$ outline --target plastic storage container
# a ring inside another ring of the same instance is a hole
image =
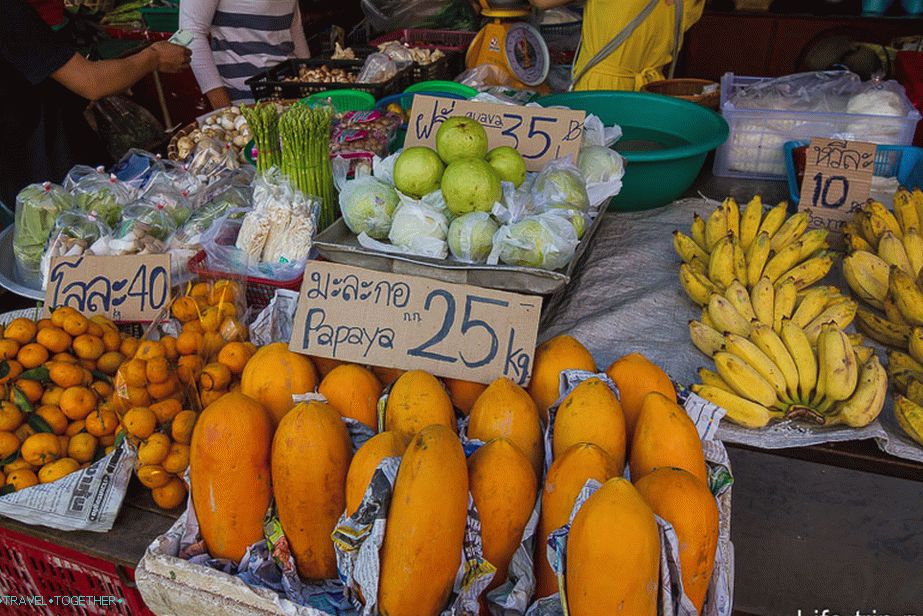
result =
[[[339,89],[319,92],[306,97],[298,102],[304,102],[309,104],[329,102],[339,114],[349,111],[365,111],[374,109],[375,105],[375,97],[367,92],[351,89]]]
[[[400,70],[391,80],[375,83],[343,83],[288,81],[284,78],[296,76],[300,67],[318,68],[325,65],[332,69],[339,68],[357,76],[365,63],[361,60],[294,59],[285,61],[274,67],[251,77],[245,82],[250,88],[256,100],[277,99],[301,99],[320,92],[338,89],[351,89],[369,93],[376,99],[402,90],[410,83],[410,67]]]
[[[371,41],[370,45],[376,46],[383,43],[396,40],[411,46],[438,49],[446,53],[449,58],[447,66],[450,76],[456,75],[465,69],[465,54],[470,44],[476,36],[476,32],[430,29],[412,29],[408,28],[382,35]]]
[[[740,89],[772,78],[738,76],[728,72],[721,79],[721,112],[730,127],[730,137],[716,153],[713,171],[716,176],[756,179],[785,179],[786,169],[783,147],[786,141],[809,139],[815,137],[853,137],[858,128],[867,134],[872,131],[879,136],[877,143],[883,145],[911,145],[920,114],[904,95],[905,107],[910,110],[905,117],[796,111],[782,111],[763,109],[738,109],[728,100]]]

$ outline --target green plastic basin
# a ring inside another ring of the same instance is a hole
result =
[[[680,197],[693,183],[701,170],[708,152],[714,150],[728,138],[729,127],[720,115],[702,106],[669,96],[637,92],[611,91],[587,91],[550,95],[536,101],[545,106],[561,106],[585,111],[598,116],[607,127],[617,123],[622,129],[624,136],[612,147],[626,158],[627,165],[621,192],[610,201],[609,210],[634,211],[650,209],[668,204]]]

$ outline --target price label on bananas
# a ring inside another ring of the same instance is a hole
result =
[[[171,277],[170,255],[164,254],[150,254],[146,255],[57,257],[52,259],[46,288],[45,303],[47,311],[62,306],[70,306],[87,315],[102,315],[115,321],[144,322],[154,320],[170,301]]]
[[[844,225],[869,197],[874,169],[876,148],[875,144],[824,138],[813,138],[805,150],[805,170],[801,188],[799,209],[810,214],[810,227],[826,227],[833,234],[839,236]]]
[[[486,383],[503,376],[524,387],[530,378],[541,307],[541,298],[410,276],[381,272],[326,262],[309,261],[300,293],[289,349],[295,352],[352,362],[407,370],[418,369],[440,376]]]

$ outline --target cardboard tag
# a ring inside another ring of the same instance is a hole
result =
[[[859,210],[869,197],[874,169],[874,163],[876,148],[874,144],[815,137],[807,147],[804,179],[801,188],[799,210],[809,212],[811,227],[825,227],[831,231],[831,244],[836,245],[842,241],[842,229],[855,212]]]
[[[523,386],[529,382],[541,308],[541,298],[450,283],[412,276],[393,274],[319,261],[308,261],[294,322],[290,349],[295,352],[365,364],[404,369],[420,369],[439,376],[489,383],[499,377],[506,377]]]
[[[454,116],[465,116],[477,120],[486,130],[490,148],[506,145],[514,147],[524,157],[528,171],[540,171],[552,160],[571,155],[575,163],[582,142],[585,111],[578,110],[519,106],[460,100],[421,95],[415,95],[409,118],[405,147],[424,145],[435,148],[435,135],[444,120]]]
[[[142,322],[153,320],[170,302],[171,284],[170,256],[166,254],[143,255],[56,257],[52,261],[45,297],[46,308],[50,310],[60,306],[70,306],[86,315],[103,315],[115,321]]]

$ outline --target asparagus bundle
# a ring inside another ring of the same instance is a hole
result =
[[[336,196],[329,153],[330,129],[333,111],[326,107],[312,109],[308,105],[296,104],[284,112],[279,119],[278,129],[282,144],[281,170],[302,193],[318,197],[322,201],[317,229],[322,230],[334,222],[336,215]]]
[[[249,129],[259,153],[256,162],[257,171],[261,172],[269,169],[274,166],[279,167],[281,157],[278,125],[279,121],[279,115],[275,103],[270,102],[241,106],[241,112],[247,122]]]

